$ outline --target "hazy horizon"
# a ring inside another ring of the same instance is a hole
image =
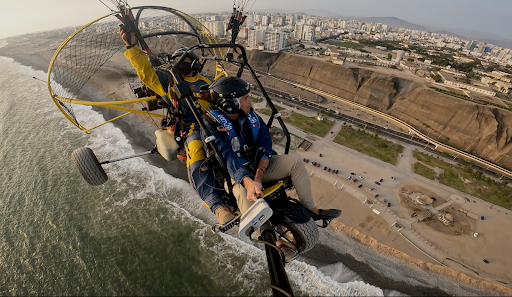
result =
[[[407,0],[346,0],[342,2],[333,0],[319,0],[313,1],[295,0],[282,0],[278,2],[269,0],[256,0],[250,11],[273,9],[300,11],[315,10],[325,10],[342,16],[371,17],[395,17],[428,28],[443,29],[448,31],[456,29],[488,33],[491,39],[495,34],[505,39],[512,40],[512,33],[509,29],[512,25],[512,1],[506,0],[495,0],[486,2],[474,0],[430,0],[426,6],[423,2]],[[26,1],[10,1],[3,6],[6,12],[0,20],[0,25],[9,30],[1,30],[0,38],[30,33],[46,31],[65,27],[84,25],[111,12],[99,1],[46,0],[33,2],[27,5]],[[133,0],[128,2],[132,7],[144,5],[166,6],[180,10],[186,13],[200,13],[230,11],[233,4],[233,0],[218,0],[214,1],[195,0],[193,6],[186,2],[175,0]],[[107,1],[103,1],[108,5],[114,7]],[[51,15],[60,17],[48,17]]]

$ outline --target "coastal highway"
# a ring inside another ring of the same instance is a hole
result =
[[[443,158],[452,160],[455,158],[443,155],[443,152],[436,150],[436,146],[414,135],[401,132],[368,122],[358,118],[347,115],[341,112],[336,112],[329,108],[322,105],[304,100],[300,100],[290,95],[286,92],[266,87],[266,90],[270,98],[283,104],[297,109],[302,108],[323,112],[333,118],[357,125],[362,128],[373,131],[385,137],[395,139],[403,143],[410,144],[423,149],[430,149],[432,154],[436,154]],[[480,165],[475,163],[471,163],[473,169],[495,176],[496,178],[500,178],[500,174],[494,171],[487,171],[489,167]],[[507,181],[512,182],[512,178],[504,177]],[[252,90],[253,93],[258,94],[257,90]],[[276,95],[279,98],[275,98]]]
[[[318,95],[323,96],[361,110],[391,122],[402,128],[409,130],[409,134],[413,135],[433,145],[437,151],[441,149],[449,153],[454,154],[481,165],[488,169],[492,170],[507,177],[512,178],[512,171],[497,165],[493,163],[453,147],[444,144],[428,137],[415,128],[403,121],[387,114],[373,109],[347,99],[342,98],[314,88],[270,75],[264,72],[258,72],[259,74],[305,90]]]
[[[279,98],[270,98],[290,107],[301,108],[305,108],[321,112],[339,120],[356,125],[366,130],[370,130],[383,136],[397,140],[401,142],[406,143],[420,147],[425,148],[435,149],[435,147],[426,141],[409,134],[403,133],[364,121],[364,120],[341,113],[337,113],[321,105],[309,102],[304,100],[301,102],[296,101],[297,99],[284,97],[289,95],[281,95],[282,92],[267,87],[266,89],[269,97],[273,97],[272,95],[278,94]],[[258,94],[254,91],[251,92]]]

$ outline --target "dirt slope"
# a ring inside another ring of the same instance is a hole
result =
[[[359,103],[386,113],[406,121],[423,132],[450,145],[494,161],[498,160],[500,164],[512,169],[512,112],[491,106],[480,105],[437,92],[417,82],[394,76],[388,76],[365,69],[344,67],[320,59],[285,53],[274,54],[252,51],[249,55],[250,63],[253,68],[264,71],[269,71],[273,75],[301,83]],[[267,86],[298,92],[295,88],[283,85],[271,79],[265,79],[261,81]]]

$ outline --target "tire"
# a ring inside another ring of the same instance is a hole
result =
[[[318,227],[315,222],[311,217],[308,222],[300,224],[299,223],[287,222],[281,223],[278,227],[278,231],[295,244],[299,249],[301,254],[306,252],[310,250],[317,244],[319,237],[319,232]],[[286,253],[286,262],[289,262],[294,259],[298,255],[293,255],[289,257]],[[283,243],[294,250],[294,246],[282,239]]]
[[[72,152],[72,158],[74,162],[84,179],[90,184],[94,186],[100,185],[106,182],[108,179],[107,175],[96,157],[94,153],[90,148],[85,147],[83,148],[79,148]]]

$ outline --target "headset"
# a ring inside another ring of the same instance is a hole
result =
[[[178,72],[183,75],[184,74],[191,72],[195,72],[194,75],[201,72],[203,68],[204,63],[201,63],[199,57],[195,52],[191,51],[192,52],[187,52],[187,48],[181,48],[177,50],[169,57],[170,62],[175,60],[185,53],[186,53],[186,56],[193,60],[192,61],[191,63],[185,62],[180,63],[178,66]]]
[[[227,114],[235,114],[239,113],[240,107],[240,98],[219,98],[219,100],[217,103],[217,107],[222,111]]]

